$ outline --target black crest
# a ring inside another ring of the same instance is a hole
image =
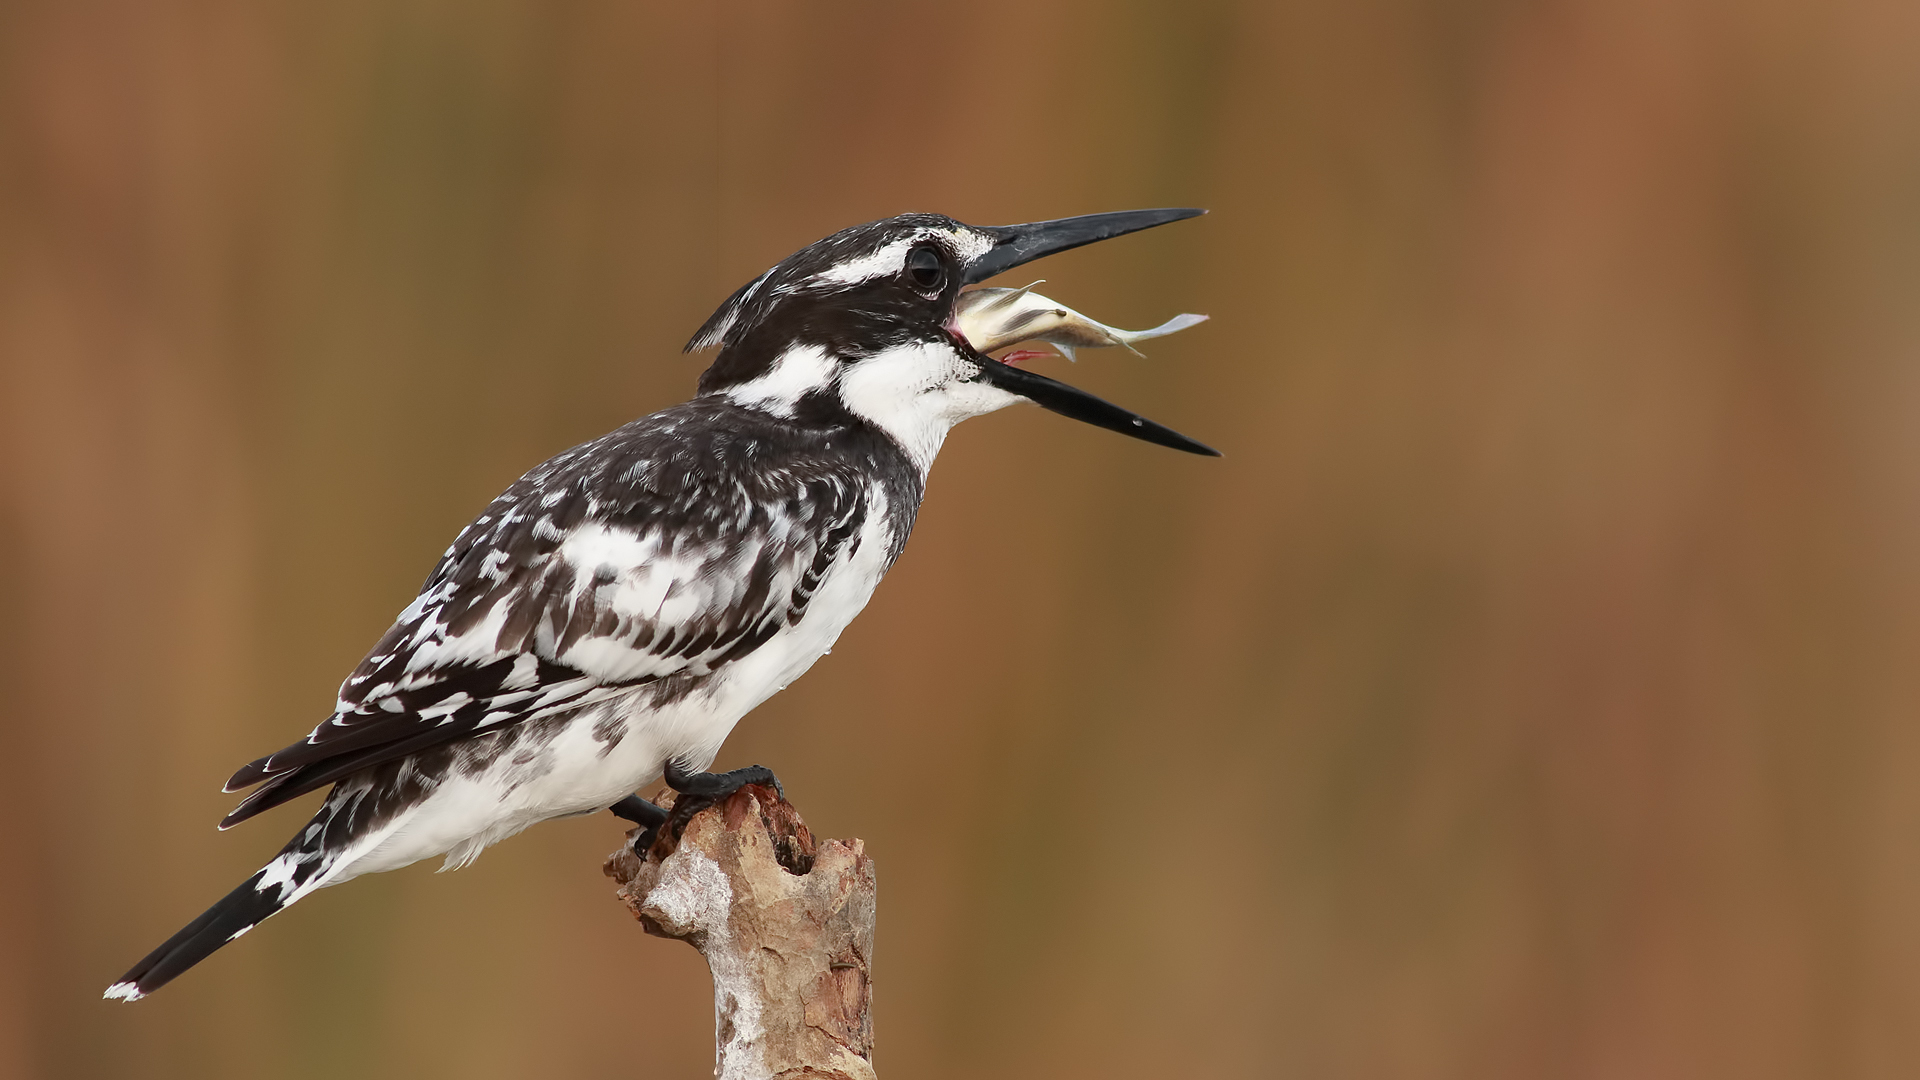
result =
[[[896,344],[937,337],[962,280],[961,255],[942,239],[955,231],[986,234],[941,214],[912,213],[849,227],[804,247],[734,293],[711,316],[684,348],[690,352],[718,345],[722,351],[700,380],[700,393],[710,393],[763,375],[784,350],[796,345],[819,345],[841,359],[857,359]],[[898,242],[923,235],[940,248],[950,268],[938,296],[928,296],[897,280],[835,281],[821,276],[882,251]]]

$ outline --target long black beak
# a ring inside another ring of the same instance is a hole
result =
[[[1105,213],[983,229],[995,237],[995,246],[966,269],[965,282],[972,285],[1029,261],[1105,239],[1204,214],[1205,210],[1190,207]],[[1219,452],[1197,441],[1075,387],[990,358],[981,357],[983,378],[994,386],[1025,397],[1052,412],[1153,443],[1191,453],[1219,457]]]
[[[995,246],[967,268],[964,284],[976,284],[1021,264],[1098,241],[1205,214],[1206,210],[1194,208],[1169,208],[1103,213],[1015,225],[978,228],[994,237]]]
[[[1049,411],[1159,445],[1201,455],[1219,457],[1219,452],[1191,438],[1065,383],[989,358],[980,359],[984,380],[1004,390],[1025,397]]]

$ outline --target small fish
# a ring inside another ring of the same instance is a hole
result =
[[[954,314],[956,328],[975,349],[984,354],[1023,341],[1046,341],[1072,362],[1076,349],[1122,346],[1140,356],[1133,344],[1179,331],[1207,320],[1205,315],[1181,314],[1150,330],[1131,331],[1107,326],[1032,290],[1038,281],[1021,288],[979,288],[959,294]]]

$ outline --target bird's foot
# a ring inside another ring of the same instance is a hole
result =
[[[701,797],[716,803],[728,797],[749,784],[772,787],[784,800],[784,791],[775,774],[764,766],[754,765],[722,773],[702,772],[687,772],[677,760],[669,759],[663,768],[663,778],[668,787],[681,795]]]
[[[784,800],[784,791],[777,777],[767,767],[756,765],[721,773],[687,771],[676,760],[669,760],[663,770],[663,780],[677,795],[662,825],[652,831],[655,837],[662,830],[677,839],[693,816],[702,810],[725,801],[742,788],[749,785],[770,787]],[[647,848],[636,848],[643,857],[653,842],[649,839]]]
[[[610,813],[642,827],[632,845],[635,855],[644,860],[659,834],[661,827],[668,821],[669,811],[636,795],[629,795],[609,807]]]

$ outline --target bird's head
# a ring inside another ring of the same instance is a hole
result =
[[[957,327],[955,304],[961,288],[1043,256],[1203,213],[1194,209],[1161,209],[1110,213],[999,227],[970,226],[936,214],[907,214],[845,229],[797,251],[727,299],[688,344],[689,351],[718,346],[720,354],[701,378],[699,391],[800,421],[862,420],[888,434],[925,471],[952,426],[1025,399],[1057,413],[1154,443],[1200,454],[1216,453],[1199,443],[1083,391],[981,354]]]

